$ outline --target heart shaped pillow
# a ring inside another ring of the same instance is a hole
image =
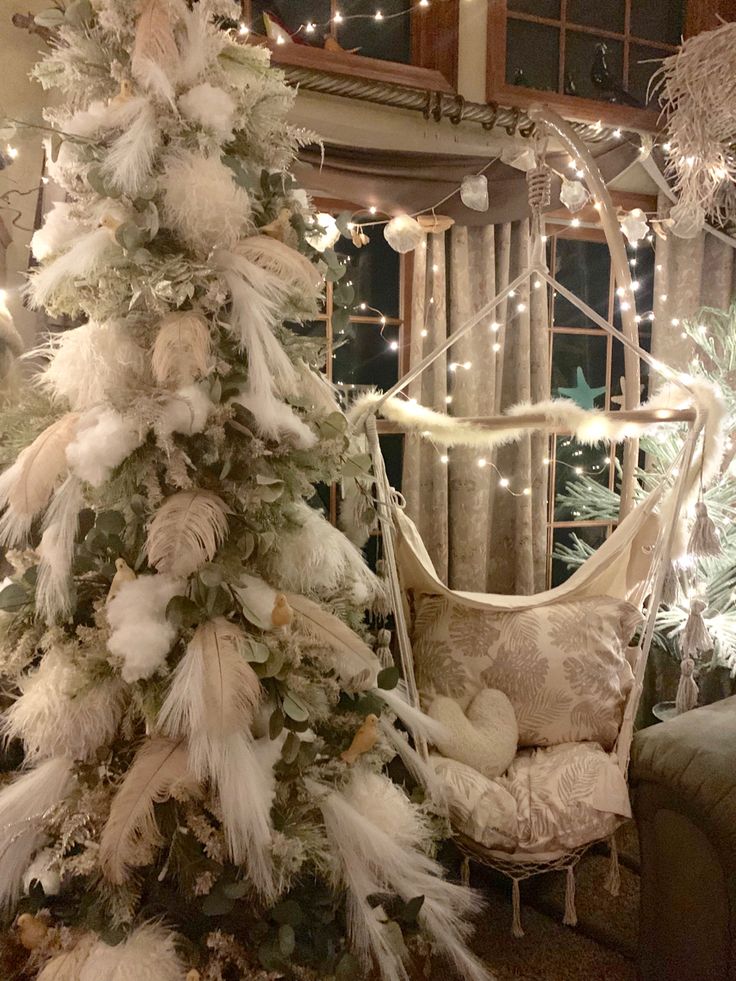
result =
[[[518,729],[514,709],[508,697],[501,691],[494,689],[484,689],[477,694],[465,712],[455,700],[444,696],[436,696],[427,713],[444,727],[446,734],[436,742],[437,747],[444,756],[469,765],[491,780],[506,771],[516,755],[518,740]]]

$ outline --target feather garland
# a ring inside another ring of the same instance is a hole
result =
[[[179,53],[173,31],[171,0],[144,0],[139,17],[136,24],[135,39],[131,56],[131,70],[134,77],[143,87],[174,105],[174,91],[169,74],[175,71],[179,58]]]
[[[47,811],[64,800],[71,791],[74,779],[71,759],[64,757],[54,757],[35,768],[18,776],[0,791],[0,828],[2,844],[0,848],[0,909],[6,909],[16,902],[20,894],[24,874],[38,848],[42,845],[45,837],[43,823]]]
[[[49,306],[58,290],[78,280],[93,280],[102,268],[115,254],[119,254],[121,249],[106,227],[101,227],[77,238],[66,251],[30,276],[26,291],[31,301],[32,307],[36,309]]]
[[[260,765],[249,730],[262,695],[260,682],[244,655],[245,634],[240,627],[219,616],[197,629],[177,670],[159,716],[159,727],[172,738],[188,737],[189,767],[199,781],[210,780],[217,792],[230,854],[234,862],[246,864],[251,880],[262,895],[273,898],[275,891],[271,858],[272,832],[270,817],[273,789],[267,774]]]
[[[164,840],[155,821],[154,804],[164,802],[178,792],[189,794],[193,788],[193,782],[188,770],[188,756],[185,741],[154,737],[148,739],[139,750],[112,803],[109,816],[100,837],[99,860],[104,876],[113,884],[119,885],[125,882],[132,868],[149,865]]]
[[[0,476],[0,508],[5,508],[5,512],[0,520],[0,543],[9,546],[18,546],[26,540],[33,520],[48,503],[57,482],[67,469],[66,448],[74,437],[79,418],[77,413],[67,413],[49,426],[26,448],[19,455],[15,463]]]
[[[471,890],[446,882],[440,865],[425,854],[428,832],[403,792],[387,778],[359,766],[343,791],[331,791],[319,801],[335,861],[335,884],[347,888],[348,925],[353,948],[368,970],[374,958],[384,981],[406,981],[409,977],[401,955],[391,943],[382,924],[369,904],[368,896],[384,893],[396,894],[406,901],[419,896],[425,897],[418,922],[438,949],[454,962],[460,976],[475,981],[489,981],[489,974],[465,945],[470,928],[469,917],[480,909],[479,897]],[[309,780],[308,789],[319,797],[320,786]]]
[[[285,598],[298,617],[300,627],[310,636],[327,647],[335,656],[335,668],[341,680],[346,682],[368,670],[369,676],[364,687],[369,688],[373,687],[381,666],[372,649],[344,622],[314,602],[298,594],[288,593]]]
[[[208,325],[202,314],[192,311],[170,313],[161,320],[151,354],[151,366],[156,383],[160,386],[175,389],[187,386],[208,375],[212,368],[212,343]]]
[[[71,572],[79,514],[84,502],[81,483],[75,476],[70,475],[56,493],[45,517],[43,532],[38,550],[40,559],[35,597],[36,612],[50,625],[58,616],[66,615],[71,611],[73,604],[71,593]]]
[[[212,492],[197,489],[178,493],[166,499],[157,512],[150,525],[146,545],[146,553],[149,561],[159,572],[178,577],[186,577],[214,558],[228,531],[227,516],[229,512],[224,502]]]

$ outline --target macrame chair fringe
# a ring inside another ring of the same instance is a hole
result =
[[[690,604],[690,611],[680,641],[680,650],[683,658],[695,658],[701,654],[710,652],[715,648],[703,616],[707,604],[703,599],[693,598]]]
[[[512,935],[516,938],[521,938],[525,936],[522,924],[521,915],[521,907],[520,886],[518,878],[512,878]]]
[[[690,710],[697,706],[699,697],[699,691],[698,686],[693,676],[695,668],[695,662],[690,656],[681,658],[680,667],[680,677],[675,702],[677,714],[681,714]]]
[[[668,566],[663,585],[662,592],[662,602],[669,606],[675,606],[679,600],[680,590],[679,578],[674,563],[670,561]]]
[[[567,867],[566,877],[565,900],[565,910],[563,920],[563,925],[572,926],[576,926],[578,921],[577,916],[575,900],[576,887],[575,880],[575,866],[571,865]]]
[[[694,557],[715,557],[722,554],[722,547],[715,524],[709,515],[706,503],[701,499],[695,505],[696,516],[692,528],[688,545],[688,552]]]
[[[608,871],[605,882],[605,888],[612,896],[617,897],[620,892],[621,876],[617,842],[615,831],[610,837],[609,841],[610,853]]]

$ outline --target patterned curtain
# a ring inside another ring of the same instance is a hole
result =
[[[526,594],[545,589],[547,468],[542,463],[548,451],[547,436],[532,433],[517,444],[492,452],[458,448],[448,451],[449,463],[442,463],[443,450],[414,435],[406,436],[402,487],[410,515],[416,523],[440,576],[451,588],[474,591]],[[497,414],[517,402],[543,400],[549,397],[549,352],[547,290],[526,285],[458,343],[409,387],[407,394],[425,406],[463,417]],[[448,233],[428,236],[426,249],[415,252],[410,361],[412,366],[461,325],[527,267],[530,246],[528,221],[470,228],[456,225]],[[471,366],[450,371],[450,363]],[[492,321],[501,325],[496,332],[489,328]],[[509,481],[508,488],[500,485],[501,476]],[[488,461],[485,467],[478,466],[480,456]]]
[[[690,338],[683,338],[676,322],[693,316],[704,306],[727,310],[736,297],[736,249],[727,242],[710,233],[704,232],[693,239],[680,239],[670,233],[666,240],[656,239],[656,264],[654,290],[654,308],[655,320],[652,326],[652,354],[664,362],[678,368],[686,368],[693,354]],[[658,213],[663,217],[667,217],[672,204],[666,196],[660,195],[658,202]]]

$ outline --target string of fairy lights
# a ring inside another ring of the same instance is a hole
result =
[[[320,22],[310,19],[301,22],[295,30],[286,32],[293,38],[302,35],[310,37],[322,31],[335,29],[347,23],[357,21],[369,21],[375,24],[381,24],[409,16],[414,10],[425,11],[434,3],[438,5],[447,2],[447,0],[416,0],[415,4],[410,2],[405,9],[385,14],[378,5],[372,13],[345,13],[337,8],[328,19]],[[242,37],[252,33],[252,26],[242,19],[238,27],[238,32]],[[287,41],[280,33],[276,38],[276,43],[283,44]]]

